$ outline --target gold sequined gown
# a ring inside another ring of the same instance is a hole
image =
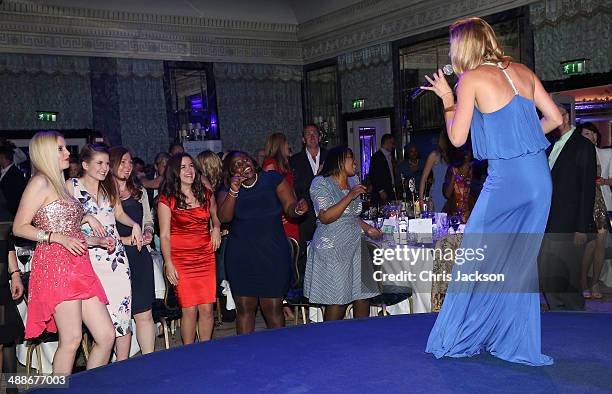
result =
[[[38,243],[34,252],[30,277],[28,310],[25,334],[26,338],[34,338],[40,336],[45,330],[49,332],[58,332],[53,316],[56,306],[65,300],[82,300],[98,297],[103,303],[108,304],[107,297],[101,284],[93,269],[87,252],[80,256],[75,256],[60,244],[56,243],[49,245],[45,243]],[[80,228],[84,213],[82,205],[77,200],[56,200],[40,208],[36,213],[33,219],[33,224],[36,228],[52,232],[85,240]]]

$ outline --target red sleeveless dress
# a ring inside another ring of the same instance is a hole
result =
[[[38,243],[36,247],[32,261],[28,293],[29,297],[25,338],[35,338],[39,336],[46,330],[50,332],[58,332],[53,316],[56,306],[64,301],[73,300],[84,300],[96,297],[105,304],[109,304],[103,288],[92,267],[88,253],[76,257],[60,244],[56,243],[49,245],[45,243]],[[39,229],[77,238],[85,242],[85,238],[81,232],[81,221],[84,214],[82,205],[77,200],[56,200],[40,208],[33,218],[33,225]]]
[[[282,217],[282,221],[284,230],[287,237],[293,238],[299,242],[299,228],[298,224],[295,220],[291,218],[287,218],[283,212]],[[264,160],[262,167],[266,168],[265,167],[269,165],[273,165],[276,172],[280,173],[290,186],[294,190],[294,176],[291,170],[281,171],[278,167],[275,160],[268,158]]]
[[[159,202],[169,207],[171,211],[170,244],[172,261],[178,273],[178,285],[175,290],[180,307],[185,308],[201,304],[210,304],[216,302],[216,261],[212,246],[209,227],[210,217],[209,205],[188,209],[177,209],[175,198],[160,195]],[[206,190],[206,200],[210,201],[210,191]]]

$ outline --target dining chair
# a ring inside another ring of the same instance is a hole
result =
[[[413,289],[409,287],[392,285],[387,285],[382,282],[375,282],[377,283],[380,294],[369,299],[370,305],[381,308],[383,316],[388,316],[387,306],[391,306],[399,303],[407,299],[410,305],[410,312],[412,313],[413,309],[412,300]],[[375,243],[368,240],[365,240],[370,259],[374,257],[374,251],[380,246]],[[374,266],[374,272],[382,270],[382,266]]]

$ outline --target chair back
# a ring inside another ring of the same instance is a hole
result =
[[[291,248],[291,252],[292,276],[291,289],[299,286],[302,280],[299,268],[299,264],[300,248],[299,244],[297,240],[291,237],[287,237],[289,243]]]

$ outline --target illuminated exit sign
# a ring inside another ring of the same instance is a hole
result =
[[[586,59],[579,59],[581,60],[576,60],[564,62],[561,63],[562,69],[562,74],[565,75],[583,74],[586,73]]]
[[[56,122],[58,119],[58,112],[40,111],[36,111],[36,119],[40,121],[49,122]]]
[[[363,110],[365,105],[365,99],[357,99],[352,101],[352,109],[355,110]]]

